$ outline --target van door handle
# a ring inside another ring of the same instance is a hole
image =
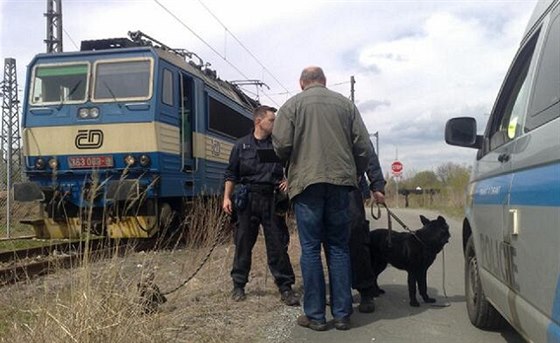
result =
[[[518,236],[519,234],[519,213],[518,209],[509,209],[509,213],[511,217],[512,221],[512,229],[511,234],[515,236]]]
[[[504,162],[508,162],[510,158],[510,155],[505,153],[498,155],[498,161],[503,163]]]

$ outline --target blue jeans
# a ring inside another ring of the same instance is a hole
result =
[[[351,270],[349,250],[350,218],[348,211],[349,203],[349,187],[322,183],[310,185],[300,194],[293,199],[301,248],[301,257],[300,261],[304,285],[304,311],[308,318],[315,321],[325,322],[326,288],[321,257],[321,248],[323,241],[327,246],[327,260],[331,293],[331,312],[334,319],[348,318],[352,313],[351,276]]]

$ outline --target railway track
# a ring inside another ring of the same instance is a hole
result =
[[[47,246],[25,249],[21,249],[0,253],[0,287],[19,282],[26,281],[39,276],[51,273],[62,268],[72,268],[80,266],[86,256],[89,260],[96,260],[113,256],[116,253],[123,253],[129,249],[133,249],[136,251],[153,249],[157,247],[157,242],[154,240],[126,240],[114,241],[103,239],[95,239],[87,241],[78,241],[53,244]]]

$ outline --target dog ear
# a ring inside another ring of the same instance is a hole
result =
[[[446,221],[444,217],[440,216],[438,216],[437,221],[440,222],[445,223]]]
[[[420,218],[423,225],[426,225],[431,221],[425,217],[426,216],[420,215]]]

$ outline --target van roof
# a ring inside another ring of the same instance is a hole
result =
[[[535,25],[541,21],[543,16],[555,5],[553,4],[558,4],[559,0],[541,0],[537,2],[537,3],[531,16],[523,37],[524,37],[523,42],[531,32],[535,29]]]

